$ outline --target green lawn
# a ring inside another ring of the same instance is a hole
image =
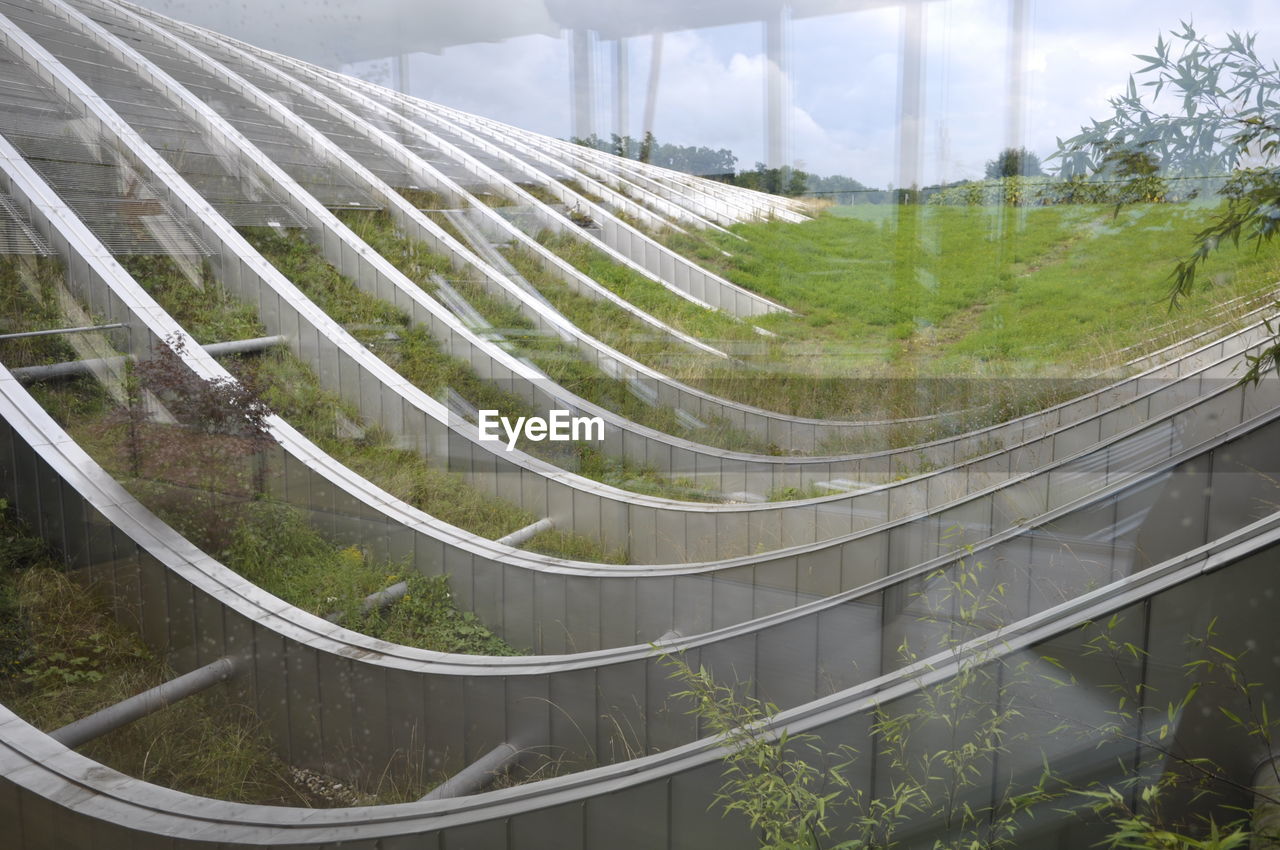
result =
[[[813,374],[946,375],[1041,374],[1074,365],[1080,371],[1087,360],[1143,339],[1153,326],[1168,320],[1167,279],[1175,261],[1192,248],[1194,233],[1208,223],[1214,208],[1199,203],[1126,207],[1066,206],[1027,208],[840,206],[805,224],[759,223],[732,228],[744,240],[709,232],[690,237],[667,234],[668,243],[711,266],[731,280],[789,306],[801,314],[760,316],[756,323],[780,335],[766,359],[776,368]],[[1210,290],[1190,300],[1178,317],[1192,327],[1206,323],[1211,305],[1236,295],[1265,289],[1277,278],[1279,252],[1273,247],[1261,252],[1223,248],[1205,269]]]

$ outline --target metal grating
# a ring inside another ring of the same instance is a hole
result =
[[[301,219],[264,187],[239,176],[252,171],[233,164],[213,165],[216,155],[208,147],[201,132],[178,110],[168,105],[166,99],[89,38],[66,30],[54,16],[24,0],[0,0],[0,5],[33,37],[97,92],[124,119],[181,174],[187,177],[186,167],[192,155],[205,155],[200,173],[190,174],[196,190],[209,185],[217,187],[214,197],[207,198],[230,223],[238,225],[275,224],[291,227],[304,226]],[[287,151],[277,163],[327,206],[381,208],[364,192],[342,179],[333,168],[324,166],[311,151],[293,142],[275,122],[242,98],[209,82],[207,73],[189,61],[180,61],[150,40],[110,22],[103,22],[118,35],[127,35],[131,45],[158,64],[176,80],[215,109],[256,143],[265,136]],[[234,183],[249,183],[235,192],[230,188]],[[256,133],[246,130],[256,125]]]
[[[207,256],[212,253],[190,228],[180,221],[159,195],[135,171],[119,167],[117,153],[83,122],[80,114],[64,105],[51,88],[7,51],[0,51],[0,130],[112,254],[167,254]]]
[[[215,154],[187,117],[148,92],[133,73],[117,65],[107,53],[82,37],[60,33],[60,38],[47,44],[72,71],[91,84],[95,91],[189,182],[231,224],[237,226],[270,225],[301,228],[303,221],[262,185],[252,185],[235,174],[241,170]],[[49,32],[45,21],[38,19],[40,11],[26,7],[22,16],[34,30]],[[162,241],[168,243],[175,235],[169,227],[162,225]],[[126,213],[142,209],[139,205],[126,206]],[[98,185],[99,191],[110,191],[116,187]],[[133,47],[143,46],[134,36]],[[14,0],[5,0],[11,7]]]
[[[362,118],[407,148],[442,174],[465,189],[477,191],[492,191],[490,183],[477,176],[455,160],[421,138],[379,114],[367,114],[361,105],[347,93],[326,82],[317,86],[335,101]]]
[[[81,148],[82,156],[74,159],[49,158],[41,153],[47,142],[56,141],[65,154],[67,140],[13,134],[8,138],[26,157],[29,163],[58,194],[113,255],[144,254],[190,256],[209,256],[214,253],[173,211],[147,181],[135,172],[95,159],[87,146]]]
[[[0,254],[11,255],[25,255],[48,256],[54,253],[45,241],[29,222],[12,197],[0,191]]]
[[[401,187],[413,185],[408,170],[364,137],[352,131],[348,125],[309,99],[282,88],[278,82],[257,68],[250,65],[223,47],[207,48],[207,52],[230,69],[270,96],[282,102],[288,108],[390,186]]]

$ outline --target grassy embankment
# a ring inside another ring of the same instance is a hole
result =
[[[430,466],[419,453],[395,447],[393,438],[376,426],[364,424],[355,408],[320,387],[312,371],[288,352],[275,351],[230,363],[273,409],[332,456],[392,494],[442,520],[493,540],[539,519],[527,511],[479,492],[461,477]],[[450,385],[480,406],[505,407],[511,399],[478,379],[468,367],[443,353],[424,330],[407,326],[407,317],[400,311],[364,294],[319,257],[301,235],[265,230],[247,234],[271,261],[338,322],[364,329],[355,332],[406,377],[430,393]],[[218,294],[217,286],[197,290],[173,280],[172,271],[137,268],[136,275],[185,328],[216,322],[223,336],[196,339],[203,343],[226,338],[246,338],[264,333],[252,312]],[[582,536],[554,529],[540,534],[523,547],[530,551],[600,562],[619,562],[625,558],[622,552],[606,550]],[[417,255],[405,262],[426,262],[431,258]],[[239,316],[236,325],[217,315]],[[383,340],[390,331],[397,339]]]
[[[554,381],[577,395],[637,423],[662,432],[712,446],[764,454],[778,453],[777,447],[714,419],[704,422],[705,428],[687,428],[670,407],[650,405],[634,395],[625,382],[611,378],[584,361],[571,345],[536,332],[535,325],[510,304],[493,295],[472,280],[452,270],[451,283],[488,322],[507,331],[504,342],[515,353],[530,359]],[[719,360],[684,348],[657,337],[656,332],[616,305],[575,293],[569,286],[544,269],[530,250],[510,246],[501,252],[532,285],[571,321],[596,338],[641,361],[668,373],[719,368]],[[665,493],[656,488],[662,480],[648,471],[638,476],[628,470],[615,468],[590,476],[616,484],[627,475],[637,480],[627,488],[682,499],[706,500],[707,495],[690,488],[690,482],[677,480]],[[586,272],[594,276],[629,280],[634,273],[599,254],[600,263]],[[752,333],[731,319],[685,302],[686,306],[716,327]],[[430,193],[402,190],[405,197],[423,209],[432,210],[443,201]],[[432,214],[432,219],[464,243],[447,218]],[[612,462],[604,458],[585,458],[586,469]],[[558,239],[571,246],[578,244],[566,239]],[[399,253],[393,248],[386,256]]]
[[[1216,282],[1208,298],[1194,300],[1170,319],[1164,301],[1168,271],[1212,212],[1208,206],[1142,205],[1114,213],[1113,207],[1049,207],[1013,210],[1007,218],[983,208],[873,206],[853,209],[857,216],[826,214],[806,224],[763,223],[736,227],[741,239],[715,232],[665,235],[666,241],[711,268],[800,312],[759,317],[753,321],[778,335],[765,340],[743,323],[698,307],[579,241],[543,233],[542,242],[608,288],[680,329],[731,350],[754,368],[738,369],[655,342],[649,329],[621,310],[573,293],[542,271],[530,254],[509,248],[507,258],[572,321],[616,348],[694,386],[742,402],[795,415],[843,419],[892,419],[965,409],[966,415],[889,429],[875,439],[827,444],[826,451],[866,450],[923,441],[1039,409],[1100,385],[1091,375],[1116,361],[1117,350],[1129,357],[1219,322],[1214,306],[1242,294],[1261,300],[1276,276],[1276,251],[1215,253],[1207,276]],[[707,443],[754,452],[773,448],[729,429],[688,432],[673,423],[655,426]]]
[[[31,392],[86,450],[175,527],[260,586],[318,615],[341,611],[348,626],[380,637],[394,631],[402,642],[445,651],[500,654],[512,652],[473,630],[470,615],[441,610],[436,618],[408,618],[419,625],[423,635],[412,639],[405,616],[413,606],[397,606],[363,618],[354,615],[363,597],[399,580],[405,565],[375,563],[357,550],[336,548],[305,527],[296,513],[284,506],[253,502],[253,469],[217,436],[151,422],[143,423],[145,451],[135,455],[127,448],[128,419],[96,381],[81,378],[32,385]],[[386,481],[423,509],[434,508],[496,537],[533,520],[516,508],[482,496],[454,476],[429,468],[419,456],[391,448],[376,433],[357,440],[334,437],[339,418],[359,429],[358,418],[346,417],[341,404],[318,388],[313,377],[292,356],[277,352],[230,362],[233,368],[261,387],[276,410],[297,414],[296,423],[304,430],[314,430],[325,444],[353,466],[396,473]],[[263,333],[253,316],[208,280],[203,290],[187,286],[176,266],[161,257],[131,257],[123,260],[137,279],[204,343],[225,338],[245,338]],[[21,286],[16,275],[0,274],[0,303],[15,308],[6,314],[21,316],[24,330],[63,325],[51,292],[36,300]],[[0,343],[0,355],[9,366],[74,358],[74,353],[59,336],[48,336]],[[448,599],[445,580],[414,575],[410,577],[413,599]],[[473,641],[444,641],[439,625],[465,621]],[[220,511],[200,511],[201,500],[218,499]],[[254,553],[269,549],[270,557]]]
[[[780,335],[758,366],[809,374],[828,391],[809,397],[830,416],[868,418],[867,414],[914,415],[976,400],[996,390],[999,402],[988,419],[1031,410],[1089,386],[1087,376],[1116,360],[1114,352],[1134,346],[1127,358],[1220,322],[1215,306],[1243,294],[1264,302],[1280,270],[1280,248],[1217,251],[1211,258],[1205,279],[1214,281],[1208,291],[1171,316],[1166,298],[1170,271],[1215,211],[1205,203],[1131,206],[1113,217],[1114,207],[1061,206],[1011,210],[1006,218],[989,208],[867,206],[839,208],[805,224],[758,223],[733,228],[746,242],[719,233],[665,234],[666,242],[731,280],[798,310],[800,316],[768,315],[755,322]],[[752,387],[718,377],[698,385],[748,401]],[[769,388],[792,411],[803,409],[784,385]]]
[[[43,730],[50,731],[172,678],[172,671],[112,617],[107,606],[64,574],[51,552],[5,509],[0,512],[0,703]],[[408,783],[360,789],[313,772],[288,767],[273,754],[269,739],[251,713],[212,691],[189,698],[80,747],[80,754],[139,779],[198,795],[250,803],[304,806],[335,806],[399,801],[420,792],[421,783]]]
[[[113,618],[108,606],[63,573],[54,555],[0,502],[0,702],[41,729],[50,731],[172,678],[172,671]],[[212,693],[196,696],[80,747],[84,755],[130,775],[190,793],[252,803],[312,806],[350,805],[415,799],[427,786],[419,777],[401,772],[364,787],[284,765],[272,752],[270,740],[250,712]],[[380,590],[386,570],[324,543],[287,508],[260,503],[238,531],[225,560],[278,595],[288,597],[285,581],[305,596],[306,573],[312,595],[326,587],[325,603],[338,598],[351,608],[364,586]],[[512,651],[449,602],[444,580],[421,578],[409,606],[374,617],[354,618],[352,626],[421,644],[427,636],[440,649],[504,654]],[[16,261],[0,262],[0,310],[6,333],[66,326],[53,291],[61,274],[56,263],[42,260],[31,276],[40,291],[33,295],[23,284]],[[63,382],[33,385],[31,391],[59,421],[96,431],[114,409],[109,395],[91,378],[75,378]],[[11,368],[75,359],[76,353],[62,336],[45,336],[0,342],[0,362]],[[231,301],[207,312],[202,333],[219,333],[240,326]],[[253,551],[266,543],[272,552]]]
[[[587,400],[654,429],[681,436],[695,435],[701,440],[705,430],[690,432],[682,426],[670,408],[650,406],[635,396],[624,381],[610,378],[582,359],[572,347],[555,338],[536,332],[534,325],[513,306],[498,299],[473,280],[450,268],[445,259],[431,253],[425,246],[399,235],[387,213],[343,213],[343,218],[356,233],[428,293],[436,290],[430,274],[440,274],[490,323],[503,331],[504,342],[514,354],[528,358],[556,383]],[[554,451],[550,444],[521,442],[520,447],[594,479],[615,486],[647,494],[694,501],[718,501],[718,495],[683,479],[669,479],[652,469],[606,456],[588,444],[580,443]],[[476,403],[477,394],[468,387],[447,384],[478,407],[500,407],[524,416],[522,402],[508,395],[502,403]],[[407,190],[403,193],[420,205],[440,202]],[[383,356],[420,387],[424,385],[390,358]],[[607,306],[621,314],[621,309],[591,301],[596,306]],[[712,433],[727,433],[729,429],[712,429]],[[465,363],[472,382],[478,382]]]
[[[384,611],[362,612],[361,599],[405,577],[406,564],[377,563],[357,547],[339,548],[322,539],[296,511],[282,504],[251,499],[252,467],[212,469],[202,462],[203,451],[225,436],[191,434],[185,429],[147,423],[143,437],[147,450],[136,462],[120,444],[121,419],[106,391],[87,379],[35,385],[34,393],[127,486],[186,535],[262,588],[316,614],[336,613],[347,627],[388,641],[444,651],[494,655],[516,654],[472,615],[456,609],[444,578],[408,574],[409,593]],[[61,573],[41,544],[5,517],[0,517],[0,700],[43,729],[53,729],[172,677],[172,671],[111,619],[110,610]],[[418,798],[429,786],[419,766],[400,765],[359,786],[281,764],[250,712],[208,695],[195,698],[85,746],[88,756],[129,774],[196,794],[255,803],[325,806],[399,802]],[[257,321],[207,279],[203,291],[184,286],[180,270],[166,259],[126,258],[132,273],[198,332],[201,342],[261,334]],[[65,325],[52,295],[57,265],[46,264],[46,290],[34,298],[22,288],[12,266],[0,266],[0,315],[15,317],[6,330],[29,330]],[[284,394],[283,400],[334,426],[335,405],[289,357],[248,358],[233,365],[251,380],[260,378],[261,366],[281,369],[278,386],[303,390]],[[75,357],[62,338],[53,336],[0,343],[0,359],[14,367]],[[459,498],[456,478],[442,475],[438,495],[462,511],[474,511],[476,496]],[[481,505],[497,512],[491,521],[508,520],[501,505]],[[185,462],[180,470],[171,465],[175,447]],[[374,447],[359,440],[345,442],[357,450]],[[402,475],[407,459],[395,458]]]
[[[1194,235],[1215,214],[1212,205],[1192,203],[1137,205],[1116,212],[1112,206],[1055,206],[1007,210],[1011,224],[997,209],[978,207],[837,207],[813,221],[797,225],[766,223],[735,226],[745,242],[708,231],[692,241],[673,233],[668,240],[736,282],[798,310],[801,316],[769,315],[757,323],[791,340],[811,340],[820,364],[860,365],[851,346],[860,348],[862,365],[934,376],[1071,374],[1082,362],[1143,340],[1150,327],[1167,319],[1167,279],[1175,261],[1190,252]],[[1260,252],[1224,250],[1214,255],[1205,277],[1214,281],[1209,297],[1187,306],[1185,331],[1211,319],[1212,303],[1271,287],[1280,251],[1272,246]]]

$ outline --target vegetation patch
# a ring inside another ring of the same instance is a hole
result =
[[[63,319],[54,290],[61,281],[62,272],[60,264],[51,258],[30,259],[19,257],[2,257],[0,261],[0,334],[10,334],[51,329],[62,325]],[[74,359],[74,352],[61,336],[38,336],[0,340],[0,361],[9,369]]]
[[[426,577],[409,571],[409,565],[378,563],[358,547],[337,548],[322,538],[298,511],[277,503],[257,502],[246,505],[225,558],[227,564],[259,587],[319,616],[334,615],[343,626],[389,642],[439,651],[483,655],[517,655],[515,650],[487,629],[472,613],[460,611],[454,603],[445,576]],[[388,608],[365,611],[362,600],[403,580],[408,582],[408,593]]]
[[[154,298],[161,303],[186,331],[202,345],[257,337],[265,334],[253,307],[236,299],[220,285],[207,261],[184,270],[177,260],[157,255],[128,255],[117,258],[125,270]]]
[[[634,396],[624,382],[606,378],[562,342],[534,333],[533,325],[512,306],[500,303],[467,278],[453,280],[455,286],[493,325],[516,333],[516,350],[529,357],[556,382],[584,398],[656,428],[664,425],[675,433],[683,430],[670,409],[651,407]],[[410,327],[405,313],[393,313],[396,329],[393,333],[367,332],[355,334],[391,366],[425,392],[435,395],[449,387],[477,408],[502,410],[508,416],[529,416],[535,413],[523,400],[480,379],[469,364],[443,352],[425,329]],[[432,256],[424,246],[399,234],[388,214],[382,213],[343,213],[344,218],[407,276],[430,293],[436,288],[429,275],[447,270],[447,260]],[[645,492],[677,499],[717,500],[718,495],[684,482],[668,484],[659,472],[618,459],[611,463],[621,474],[608,473],[612,481],[634,482]],[[332,317],[349,316],[350,305],[364,302],[383,304],[357,291],[354,284],[325,264],[325,284],[314,293],[306,282],[291,278]],[[596,450],[588,444],[556,444],[521,441],[520,449],[590,477],[607,474],[603,466],[593,460]],[[314,262],[298,263],[293,255],[316,251],[300,235],[286,236],[272,232],[251,234],[256,246],[275,264],[278,253],[282,261],[276,266],[301,274],[309,273]],[[336,301],[329,295],[342,293],[342,300]],[[355,291],[359,297],[348,295],[347,290]]]
[[[734,252],[729,258],[708,246],[698,252],[699,259],[720,269],[729,279],[799,310],[801,316],[761,316],[758,323],[790,339],[816,338],[826,367],[851,344],[873,354],[864,364],[890,370],[899,366],[908,340],[932,339],[928,368],[937,375],[1018,373],[1072,364],[1099,352],[1098,338],[1117,348],[1140,341],[1168,287],[1169,268],[1218,209],[1211,203],[1173,204],[1094,205],[1024,208],[1000,206],[961,208],[918,206],[838,209],[804,224],[758,223],[733,227],[746,242],[715,233],[703,234],[710,244]],[[1218,300],[1270,285],[1276,266],[1276,252],[1223,252],[1209,270]],[[1052,325],[1040,318],[1065,310],[1069,320]],[[1210,310],[1187,310],[1190,327]],[[965,312],[980,307],[976,321]]]
[[[580,238],[543,231],[538,236],[539,242],[583,273],[636,306],[693,336],[713,342],[731,340],[757,340],[749,325],[722,312],[701,307],[676,294],[636,270],[611,259],[606,253]]]
[[[0,702],[39,728],[48,732],[173,678],[173,671],[113,619],[107,606],[61,571],[60,566],[38,538],[6,510],[0,517]],[[321,807],[356,805],[412,799],[421,791],[407,784],[360,788],[312,772],[288,768],[273,752],[269,738],[248,710],[228,703],[224,697],[212,692],[194,696],[80,747],[83,755],[128,775],[196,795],[247,803]]]

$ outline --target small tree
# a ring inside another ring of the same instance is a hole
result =
[[[231,503],[262,494],[266,483],[266,470],[261,453],[274,443],[266,424],[272,411],[248,386],[229,378],[205,380],[190,370],[184,361],[185,339],[175,335],[155,347],[151,358],[134,366],[130,403],[122,413],[127,428],[125,442],[135,477],[153,476],[171,485],[196,487],[200,503],[184,506],[186,531],[200,534],[206,546],[224,544],[231,524],[227,512]],[[154,422],[144,395],[151,394],[177,421],[167,425]],[[243,466],[246,459],[253,465],[250,471]]]
[[[985,168],[985,176],[989,179],[999,179],[1011,177],[1044,176],[1040,159],[1035,153],[1021,147],[1019,148],[1007,148],[1000,152],[995,159],[987,162]]]

